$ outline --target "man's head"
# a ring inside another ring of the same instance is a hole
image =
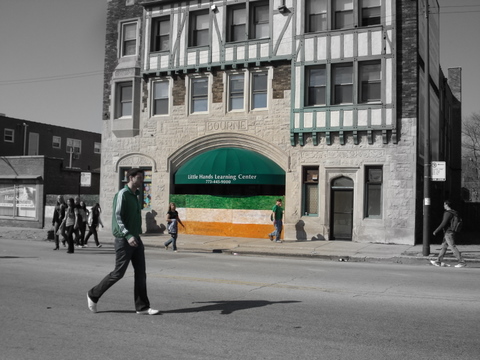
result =
[[[276,205],[279,206],[283,205],[282,204],[282,199],[277,199],[276,201]]]
[[[127,173],[127,177],[129,185],[131,188],[136,190],[142,186],[144,177],[144,170],[143,170],[139,168],[131,168]]]

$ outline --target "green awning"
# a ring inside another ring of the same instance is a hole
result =
[[[228,184],[232,185],[241,184],[256,184],[285,185],[285,171],[273,161],[253,151],[239,148],[221,148],[205,152],[191,159],[182,166],[175,174],[175,184]]]

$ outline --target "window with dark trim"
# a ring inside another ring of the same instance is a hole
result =
[[[303,172],[303,209],[302,213],[306,216],[313,215],[318,215],[319,191],[318,193],[319,171],[319,166],[315,167],[304,167]]]
[[[332,96],[333,94],[332,104],[340,104],[353,103],[353,65],[350,63],[344,63],[332,65],[332,81],[333,87]]]
[[[247,27],[246,4],[242,4],[238,5],[228,6],[227,35],[227,41],[231,42],[238,41],[245,41],[247,38]]]
[[[244,88],[245,86],[244,81],[245,75],[242,73],[238,74],[230,74],[228,78],[229,78],[228,87],[228,111],[237,110],[244,110],[244,103],[245,93]]]
[[[190,21],[189,46],[204,46],[209,44],[209,14],[208,10],[203,10],[190,13]]]
[[[208,77],[200,77],[198,78],[191,78],[191,86],[190,90],[191,96],[191,113],[204,112],[208,111]]]
[[[132,56],[136,55],[137,33],[137,22],[127,23],[122,24],[122,33],[121,54],[123,56]]]
[[[133,113],[133,87],[132,82],[122,82],[116,84],[116,102],[115,106],[116,110],[116,118],[127,117],[131,117]]]
[[[151,47],[152,52],[164,51],[168,51],[170,48],[170,21],[169,17],[163,17],[157,18],[152,19],[152,24]]]
[[[268,78],[268,72],[253,72],[251,78],[252,84],[251,88],[252,94],[252,102],[251,109],[267,108],[268,88],[267,90]]]
[[[377,25],[381,23],[381,0],[359,0],[359,6],[361,6],[360,11],[361,26]]]
[[[6,128],[4,130],[4,141],[7,142],[14,142],[14,136],[15,132],[14,129],[10,129]]]
[[[333,9],[334,15],[333,19],[334,25],[334,29],[338,29],[351,28],[354,26],[353,0],[333,0]]]
[[[307,33],[327,30],[328,23],[327,18],[327,0],[306,0],[306,31]]]
[[[382,214],[382,192],[383,174],[383,170],[381,166],[367,166],[365,169],[365,218],[381,218]]]
[[[59,136],[53,136],[52,139],[52,148],[59,149],[61,148],[61,137]]]
[[[256,2],[250,4],[251,16],[250,14],[252,20],[250,30],[250,39],[258,39],[269,38],[269,2]]]
[[[316,66],[314,67],[307,68],[307,87],[306,105],[310,106],[317,105],[326,105],[326,95],[327,77],[326,70],[325,66]]]
[[[360,102],[364,103],[368,102],[381,101],[381,81],[382,77],[381,66],[381,61],[380,60],[376,61],[360,62],[359,65],[359,82]]]

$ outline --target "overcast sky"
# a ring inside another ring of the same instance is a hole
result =
[[[0,112],[12,117],[96,132],[102,132],[103,67],[107,0],[0,0]],[[480,113],[480,0],[438,0],[441,7],[440,28],[440,49],[441,65],[446,75],[448,67],[462,67],[463,98],[463,117],[475,112]]]

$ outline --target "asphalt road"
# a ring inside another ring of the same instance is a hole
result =
[[[97,314],[90,313],[86,305],[86,291],[113,269],[114,256],[113,247],[79,249],[71,256],[63,250],[52,251],[52,243],[0,239],[0,313],[1,319],[0,360],[38,359],[266,359],[411,359],[478,359],[480,351],[479,323],[480,268],[439,268],[431,266],[332,262],[319,260],[264,257],[249,257],[220,254],[169,252],[158,249],[147,249],[147,265],[149,297],[153,307],[163,311],[159,316],[142,316],[135,314],[133,306],[133,271],[129,269],[125,277],[108,291],[99,301]]]

